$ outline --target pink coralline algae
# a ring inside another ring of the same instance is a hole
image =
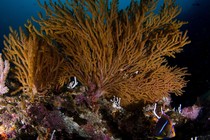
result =
[[[196,105],[194,105],[192,106],[183,108],[182,111],[181,115],[191,120],[195,120],[198,116],[201,109],[202,108]]]

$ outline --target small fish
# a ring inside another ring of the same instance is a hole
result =
[[[175,131],[172,120],[165,114],[162,114],[160,119],[158,121],[156,125],[155,132],[155,137],[158,139],[166,139],[175,137]]]

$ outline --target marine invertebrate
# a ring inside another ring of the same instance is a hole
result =
[[[12,93],[14,94],[18,91],[23,90],[24,93],[32,99],[33,99],[36,93],[45,93],[49,89],[56,85],[59,77],[60,71],[59,67],[63,64],[63,59],[54,45],[48,40],[42,34],[35,30],[34,26],[29,22],[26,26],[27,34],[20,28],[19,33],[11,28],[10,29],[11,32],[7,38],[5,35],[5,39],[4,43],[5,47],[3,51],[6,58],[15,66],[14,69],[15,78],[19,80],[22,85],[18,90]]]
[[[194,105],[192,106],[183,108],[181,111],[181,115],[191,120],[195,120],[198,116],[202,107],[196,106],[198,105]]]
[[[98,98],[102,96],[110,98],[114,95],[120,98],[123,106],[143,100],[145,102],[154,102],[166,97],[171,93],[178,95],[182,95],[182,89],[186,84],[184,78],[187,69],[168,66],[166,56],[175,57],[175,54],[181,52],[183,47],[190,42],[187,36],[187,32],[180,31],[180,27],[186,23],[175,19],[180,12],[180,8],[176,5],[174,0],[165,0],[165,1],[158,14],[154,13],[157,4],[156,0],[149,1],[145,0],[131,2],[127,9],[123,10],[118,10],[118,0],[114,0],[110,2],[107,0],[73,0],[64,4],[60,3],[54,3],[50,1],[49,5],[46,3],[42,6],[46,12],[46,18],[40,14],[40,20],[34,20],[40,24],[41,28],[49,38],[57,42],[63,48],[63,53],[66,57],[69,64],[63,67],[66,71],[64,79],[68,79],[75,76],[83,85],[88,87],[87,96],[91,103],[97,102]]]
[[[7,93],[9,90],[7,86],[5,85],[5,81],[9,72],[10,66],[10,64],[8,60],[3,61],[1,52],[0,55],[0,95],[3,94]]]

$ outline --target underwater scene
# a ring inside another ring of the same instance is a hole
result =
[[[0,140],[134,140],[150,140],[161,139],[184,140],[210,140],[210,37],[210,0],[204,0],[0,0],[0,7],[0,136]]]

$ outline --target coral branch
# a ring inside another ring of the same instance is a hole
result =
[[[35,94],[39,92],[44,92],[49,89],[50,89],[57,84],[58,78],[60,74],[60,67],[63,63],[63,59],[59,53],[56,47],[55,48],[51,42],[45,37],[35,29],[30,21],[26,27],[28,34],[24,33],[22,29],[19,30],[20,34],[10,28],[11,33],[10,33],[9,37],[5,37],[4,43],[5,47],[3,51],[7,59],[13,63],[15,67],[15,78],[17,78],[22,85],[22,90],[29,96],[33,99]]]

